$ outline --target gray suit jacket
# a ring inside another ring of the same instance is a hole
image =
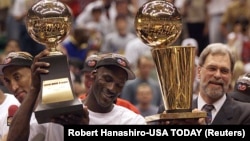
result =
[[[228,95],[226,95],[226,100],[219,111],[218,112],[212,123],[212,125],[246,125],[250,124],[250,103],[245,103],[238,101],[234,100]],[[192,105],[192,109],[197,108],[197,99],[194,99]],[[164,111],[164,107],[162,104],[159,108],[159,109],[158,113],[162,113]]]

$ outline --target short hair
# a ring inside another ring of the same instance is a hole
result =
[[[201,53],[199,59],[199,65],[202,66],[203,66],[206,60],[208,55],[210,54],[214,55],[215,54],[220,54],[224,55],[228,54],[229,55],[231,67],[230,66],[231,72],[233,72],[235,63],[235,58],[233,56],[231,51],[227,45],[222,43],[211,43],[213,44],[209,44]]]

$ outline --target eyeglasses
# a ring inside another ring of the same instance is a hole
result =
[[[221,74],[226,75],[230,73],[230,69],[223,67],[219,68],[216,66],[211,65],[207,66],[206,67],[204,66],[201,67],[205,68],[209,73],[213,74],[217,72],[217,70],[219,70]]]

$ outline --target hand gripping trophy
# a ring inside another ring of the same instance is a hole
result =
[[[185,46],[169,46],[176,41],[180,34],[182,30],[182,18],[177,9],[173,4],[164,0],[151,0],[143,4],[139,9],[136,15],[135,20],[135,26],[137,35],[143,42],[151,47],[151,51],[156,67],[158,77],[160,84],[165,110],[163,113],[151,116],[146,117],[147,122],[155,121],[159,120],[176,119],[197,118],[206,117],[206,112],[192,112],[192,91],[194,75],[193,71],[194,69],[195,47]]]
[[[28,11],[26,19],[26,25],[29,35],[37,42],[45,45],[50,51],[50,55],[42,58],[41,60],[50,63],[49,74],[41,74],[42,87],[40,97],[39,95],[40,102],[37,107],[35,111],[35,115],[37,119],[38,123],[50,122],[50,118],[63,114],[73,112],[82,112],[83,110],[82,103],[77,99],[73,93],[72,84],[68,64],[67,56],[63,54],[56,49],[59,43],[63,41],[69,33],[71,29],[73,20],[72,15],[68,7],[64,4],[56,0],[40,0],[31,7]]]

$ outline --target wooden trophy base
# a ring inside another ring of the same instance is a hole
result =
[[[145,117],[147,123],[148,121],[148,123],[152,122],[166,120],[182,119],[194,119],[203,118],[207,117],[207,113],[205,112],[188,112],[172,113],[164,113],[166,112],[163,113],[154,115]]]

